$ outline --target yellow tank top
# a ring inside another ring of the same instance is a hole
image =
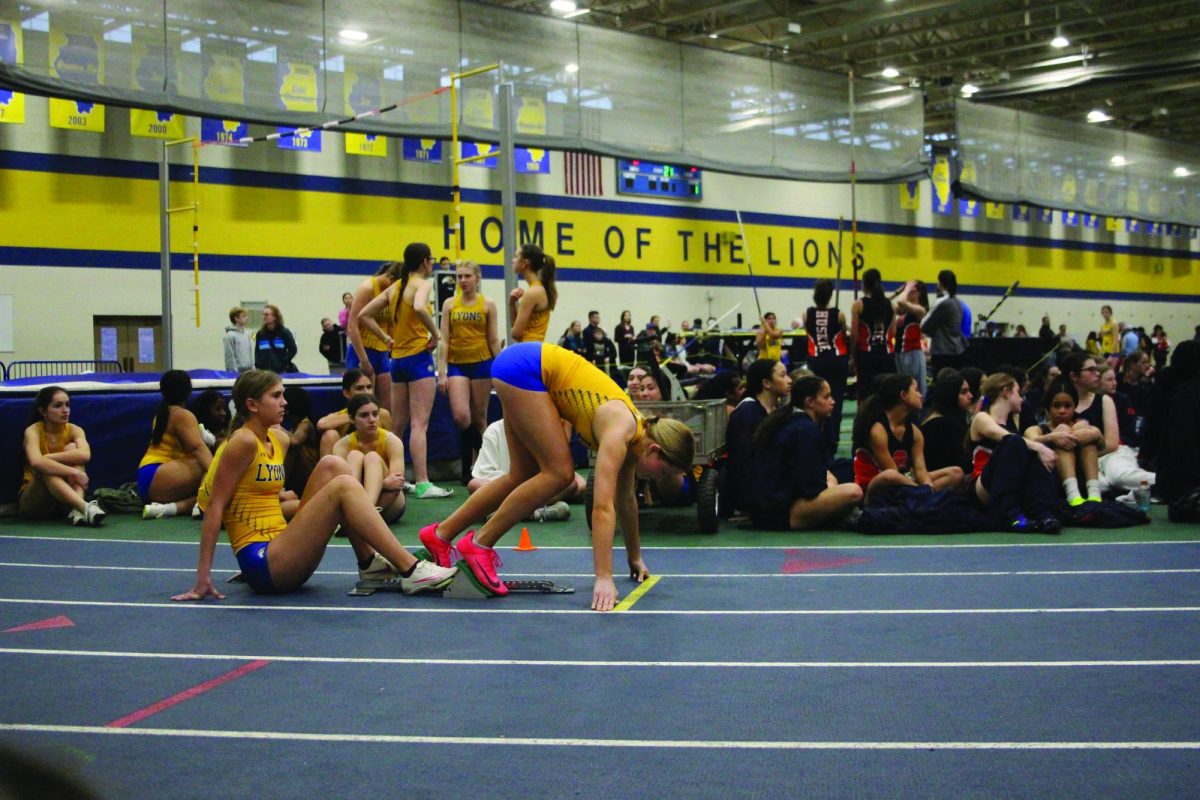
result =
[[[184,452],[176,436],[170,432],[169,428],[164,432],[160,442],[156,444],[151,441],[144,455],[139,464],[139,468],[149,465],[165,463],[188,458],[188,454]],[[153,420],[151,426],[153,432]]]
[[[364,326],[360,326],[361,339],[364,348],[379,351],[387,350],[386,342]],[[390,304],[385,304],[383,308],[375,314],[374,318],[382,330],[387,331],[392,327],[392,308]],[[372,277],[372,300],[387,289],[381,286],[381,281],[379,277]]]
[[[390,431],[391,427],[391,416],[389,410],[385,409],[380,409],[380,413],[378,423],[381,431]],[[352,422],[348,422],[336,429],[341,437],[349,434],[354,430]],[[349,412],[348,407],[342,409],[340,413],[349,416]]]
[[[257,455],[239,479],[223,515],[223,522],[232,547],[235,552],[251,543],[272,540],[287,527],[287,523],[282,514],[279,495],[284,483],[283,450],[274,431],[267,431],[273,454],[267,455],[265,443],[257,439]],[[198,492],[197,503],[204,511],[209,503],[214,480],[227,443],[223,443],[215,455]]]
[[[55,449],[51,449],[51,444],[46,434],[44,422],[37,422],[39,449],[40,455],[47,455],[53,453],[62,452],[66,445],[75,438],[74,430],[75,426],[69,423],[65,425],[60,438],[56,443]],[[20,490],[23,491],[33,480],[35,472],[30,465],[26,463],[24,469]]]
[[[395,302],[399,307],[398,313],[393,313],[394,325],[392,335],[393,341],[391,352],[392,358],[401,358],[419,354],[424,351],[430,337],[429,333],[410,302],[404,300],[401,291],[397,289]],[[432,313],[432,297],[428,311]],[[419,279],[410,277],[410,282]]]
[[[596,408],[614,399],[623,402],[633,415],[637,426],[634,442],[644,435],[644,419],[626,393],[609,376],[581,357],[555,345],[544,343],[542,347],[541,377],[561,418],[568,421],[592,450],[599,449],[593,430],[593,424]]]
[[[758,358],[769,359],[777,361],[781,360],[782,352],[782,337],[773,337],[764,335],[764,344],[763,351]]]
[[[390,434],[386,431],[381,429],[379,432],[374,450],[377,454],[386,460],[388,455],[387,448],[387,438]],[[360,445],[359,440],[356,430],[348,434],[348,444],[351,450],[360,450]]]
[[[463,302],[461,295],[454,298],[450,313],[450,338],[448,354],[448,364],[469,364],[489,360],[492,355],[487,339],[487,329],[488,325],[485,296],[478,292],[474,303],[467,305]]]
[[[1118,340],[1118,331],[1117,324],[1110,320],[1101,324],[1099,331],[1099,337],[1101,353],[1105,355],[1119,352],[1117,338]]]
[[[550,312],[548,308],[540,311],[534,310],[529,318],[524,335],[519,341],[524,342],[544,342],[547,334],[550,316]],[[532,281],[529,286],[541,286],[542,284],[538,281]]]

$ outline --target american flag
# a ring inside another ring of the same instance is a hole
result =
[[[601,176],[601,157],[596,155],[571,151],[566,151],[564,155],[565,194],[581,196],[603,196]]]

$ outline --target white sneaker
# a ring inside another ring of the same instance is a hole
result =
[[[394,566],[385,558],[378,553],[375,553],[370,564],[365,568],[359,568],[359,576],[360,580],[385,580],[396,577],[398,573]]]
[[[400,576],[401,591],[406,594],[414,594],[427,591],[436,591],[444,588],[452,582],[458,571],[457,567],[441,567],[429,561],[418,561],[410,576]]]
[[[406,482],[403,488],[404,493],[407,495],[412,495],[416,493],[416,488],[415,484]]]
[[[539,522],[562,521],[569,519],[571,515],[571,511],[569,505],[563,501],[559,501],[555,503],[535,510],[532,516],[534,520]]]
[[[87,503],[84,511],[84,515],[87,525],[93,527],[101,527],[107,514],[96,501],[91,501]]]
[[[69,522],[74,526],[85,526],[88,524],[84,513],[74,509],[72,509],[67,516]]]
[[[448,497],[453,494],[453,489],[446,489],[430,483],[423,493],[418,492],[416,496],[419,499],[436,499]]]
[[[203,512],[199,505],[195,504],[192,509],[191,513],[192,519],[203,519]]]
[[[160,519],[168,516],[168,504],[151,502],[143,506],[143,519]]]

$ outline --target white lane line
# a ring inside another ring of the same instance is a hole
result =
[[[1071,576],[1186,574],[1200,574],[1200,568],[1168,568],[1164,569],[1102,569],[1046,570],[916,571],[874,572],[807,572],[785,573],[778,572],[760,573],[654,573],[663,578],[703,579],[793,579],[816,578],[891,578],[958,577]],[[20,562],[0,562],[0,568],[56,569],[178,573],[195,573],[195,567],[150,567]],[[589,579],[594,577],[593,573],[542,572],[524,573],[505,572],[506,577],[519,578],[548,576],[570,578]],[[354,576],[358,574],[356,570],[318,570],[315,575]]]
[[[486,736],[482,737],[320,733],[301,732],[155,728],[20,724],[0,724],[0,732],[86,734],[243,740],[248,739],[299,742],[492,746],[690,749],[699,750],[818,750],[879,751],[947,750],[1200,750],[1200,742],[1194,741],[920,741],[829,741],[723,740],[621,739]]]
[[[205,661],[259,661],[348,665],[457,666],[502,666],[608,668],[620,667],[694,669],[768,669],[787,670],[810,669],[982,669],[1033,668],[1111,668],[1200,667],[1200,659],[1032,661],[660,661],[495,659],[410,658],[386,657],[346,657],[171,653],[20,648],[0,648],[0,655]]]
[[[425,614],[596,615],[594,611],[582,608],[566,609],[482,608],[469,604],[438,607],[318,606],[266,605],[247,605],[213,601],[148,603],[142,602],[62,600],[32,598],[0,598],[0,603],[11,604],[56,606],[174,609],[292,612],[348,612]],[[624,612],[625,617],[636,615],[679,616],[880,616],[1066,614],[1157,613],[1200,613],[1200,606],[1153,606],[1147,607],[1029,608],[862,609],[711,609],[634,609]],[[602,615],[620,619],[622,615]]]
[[[1195,547],[1200,542],[1199,538],[1188,540],[1046,542],[992,543],[902,544],[891,545],[817,544],[796,543],[780,545],[744,546],[701,545],[693,546],[649,546],[642,549],[650,551],[681,551],[696,552],[719,551],[831,550],[899,550],[932,549],[982,549],[1132,546],[1184,546]],[[196,547],[197,541],[182,541],[115,539],[76,537],[59,537],[0,534],[0,540],[82,542],[120,544],[182,545]],[[592,551],[591,545],[567,546],[538,545],[538,550]],[[330,547],[350,548],[348,544],[331,542]]]

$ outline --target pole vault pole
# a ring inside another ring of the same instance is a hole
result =
[[[856,170],[855,95],[854,89],[855,81],[854,71],[851,67],[849,74],[848,88],[849,106],[850,162],[851,212],[851,254],[853,270],[853,286],[854,300],[858,299],[859,280],[857,240],[856,183]]]
[[[844,216],[839,215],[838,226],[837,268],[836,276],[834,308],[839,307],[840,299],[840,284],[842,275],[843,251]]]
[[[755,299],[760,324],[762,320],[762,311],[752,266],[752,261],[751,252],[743,224],[740,210],[735,211],[741,237],[746,251],[746,262]]]

